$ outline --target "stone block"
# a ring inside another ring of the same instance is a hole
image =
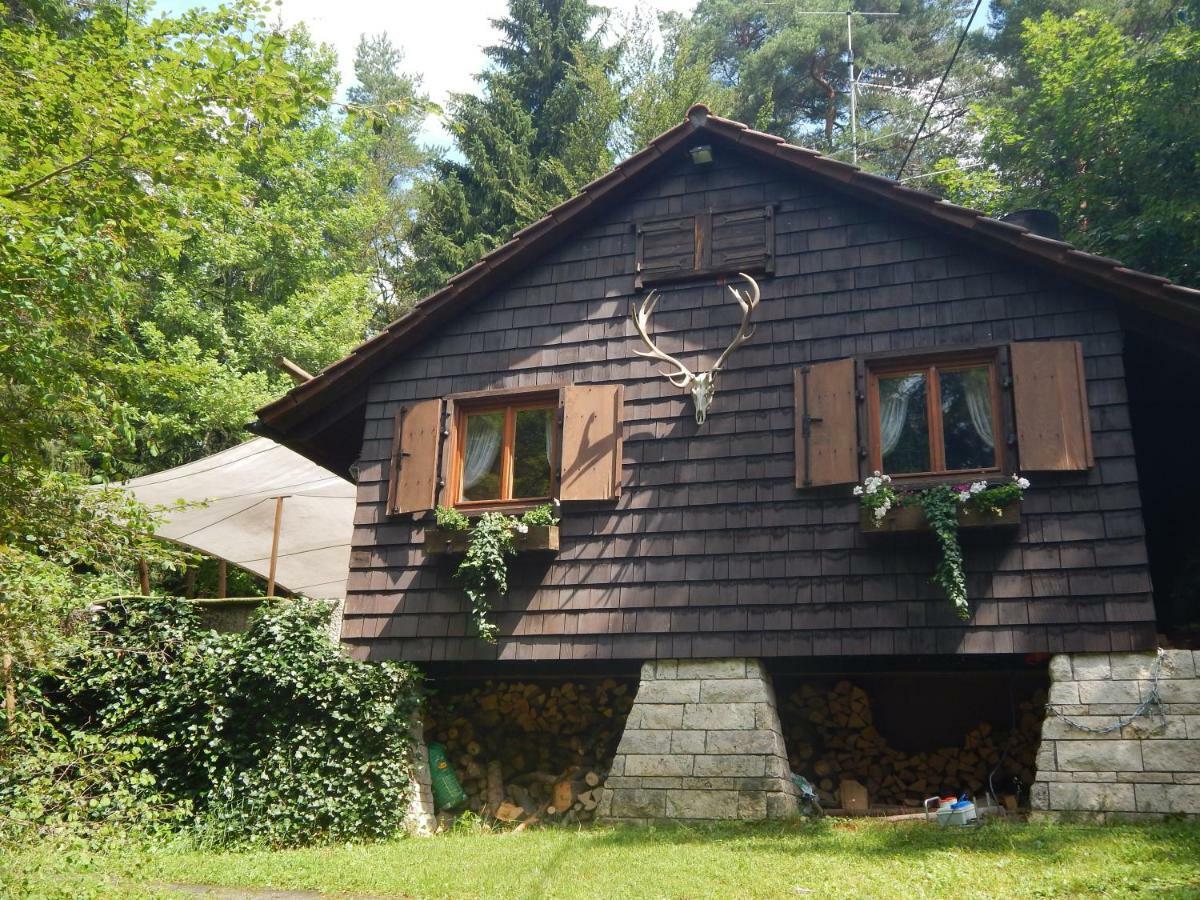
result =
[[[799,805],[797,797],[793,794],[782,792],[767,792],[766,797],[767,819],[781,819],[795,817],[799,812]]]
[[[1190,739],[1200,739],[1200,715],[1189,715],[1181,717],[1185,724],[1186,732],[1186,737]]]
[[[1078,684],[1074,682],[1055,682],[1050,685],[1047,702],[1054,705],[1071,704],[1078,705],[1080,701]]]
[[[1072,655],[1072,664],[1074,679],[1079,681],[1110,680],[1112,676],[1110,659],[1108,653],[1081,653]]]
[[[1165,740],[1147,740],[1142,743],[1143,770],[1151,771],[1188,772],[1200,772],[1200,740]]]
[[[1117,732],[1100,735],[1083,730],[1074,725],[1054,716],[1049,716],[1043,721],[1042,732],[1042,740],[1066,740],[1119,739],[1121,735]],[[1113,724],[1111,717],[1093,716],[1070,717],[1081,726],[1103,728]]]
[[[1071,780],[1077,783],[1112,783],[1118,781],[1116,772],[1078,771],[1076,772],[1066,773],[1071,775]]]
[[[707,703],[744,703],[767,702],[768,694],[764,682],[760,680],[740,679],[715,679],[702,681],[699,701]]]
[[[1071,658],[1069,654],[1055,654],[1051,659],[1049,665],[1049,673],[1051,681],[1056,682],[1073,680],[1073,671],[1071,663]]]
[[[724,819],[736,819],[738,815],[738,801],[739,793],[734,791],[681,790],[671,792],[666,795],[666,815],[671,818],[715,820]]]
[[[1057,769],[1055,749],[1055,743],[1051,740],[1043,738],[1039,745],[1035,760],[1035,768],[1039,774],[1044,771],[1051,771]]]
[[[684,753],[693,754],[700,754],[705,752],[706,738],[706,731],[694,731],[674,730],[670,732],[671,740],[670,752],[676,754]]]
[[[763,791],[743,791],[738,794],[738,818],[742,820],[755,821],[767,819],[767,793]]]
[[[605,781],[605,787],[612,789],[624,788],[629,789],[642,787],[643,778],[637,777],[620,776],[610,774]]]
[[[618,753],[625,754],[668,754],[672,752],[672,732],[663,730],[651,730],[631,729],[627,728],[623,733],[619,742]]]
[[[776,707],[772,704],[760,703],[755,703],[754,708],[755,729],[764,730],[780,730],[780,721]]]
[[[749,730],[755,728],[755,713],[754,706],[749,704],[715,704],[689,703],[684,707],[683,728],[688,729],[713,730]]]
[[[1160,699],[1167,704],[1200,704],[1200,679],[1194,678],[1190,680],[1161,680],[1158,685]],[[1145,690],[1149,691],[1149,685],[1144,685]]]
[[[773,777],[781,779],[785,784],[790,784],[790,776],[791,772],[788,760],[785,756],[768,756],[766,759],[766,776]]]
[[[1096,772],[1139,771],[1143,769],[1142,750],[1140,742],[1123,740],[1078,740],[1078,741],[1057,741],[1056,754],[1058,768],[1063,771],[1089,771]]]
[[[1135,786],[1131,784],[1110,784],[1052,783],[1048,785],[1050,809],[1065,811],[1137,811],[1134,790]]]
[[[624,756],[618,753],[614,758],[609,769],[609,775],[623,776],[624,772]]]
[[[1111,671],[1113,680],[1147,680],[1151,677],[1157,653],[1135,652],[1137,653],[1111,653]]]
[[[1078,684],[1079,702],[1085,704],[1131,704],[1136,705],[1142,700],[1137,681],[1083,681]]]
[[[1118,772],[1116,775],[1116,781],[1121,782],[1125,782],[1138,784],[1143,783],[1149,784],[1156,783],[1172,783],[1174,780],[1172,773],[1156,772]]]
[[[613,818],[662,818],[667,814],[666,805],[667,792],[662,791],[639,790],[615,790],[611,791],[610,814]]]
[[[694,703],[699,701],[701,681],[694,679],[675,679],[677,680],[643,681],[639,687],[635,702],[655,704],[671,704]]]
[[[1200,815],[1200,785],[1168,784],[1135,784],[1137,807],[1138,811],[1167,814],[1182,814]]]
[[[762,777],[768,774],[766,766],[767,757],[735,754],[736,755],[708,755],[695,757],[693,771],[696,776],[751,777]]]
[[[771,754],[785,756],[786,752],[782,736],[776,732],[759,730],[735,730],[731,731],[708,731],[704,751],[710,754]]]
[[[1195,679],[1200,672],[1200,667],[1194,662],[1194,652],[1186,650],[1164,650],[1164,658],[1163,677],[1171,679]]]
[[[643,680],[671,680],[677,678],[678,660],[658,660],[653,667],[653,679],[649,679],[643,674]]]
[[[659,729],[677,729],[682,726],[684,705],[648,705],[640,706],[635,703],[625,726],[648,730]]]
[[[1031,786],[1030,799],[1032,809],[1037,810],[1047,810],[1050,808],[1049,803],[1049,784],[1043,781],[1038,781]]]
[[[1200,772],[1189,772],[1187,773],[1180,772],[1172,774],[1173,779],[1175,783],[1182,784],[1189,784],[1191,785],[1200,784]]]
[[[747,660],[738,658],[732,659],[712,659],[678,660],[677,678],[729,679],[734,678],[745,678],[747,674]]]
[[[688,785],[691,779],[687,777],[669,777],[647,776],[640,779],[641,784],[638,786],[649,789],[658,789],[671,790],[683,788]]]
[[[625,776],[686,776],[692,774],[693,756],[682,754],[655,754],[653,755],[627,755],[625,762]]]
[[[1188,735],[1184,716],[1167,717],[1165,721],[1155,717],[1148,717],[1140,718],[1121,729],[1122,737],[1133,739],[1186,739]]]

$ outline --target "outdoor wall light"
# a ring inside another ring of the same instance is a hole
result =
[[[697,165],[704,165],[711,164],[714,158],[711,145],[702,145],[691,148],[690,153],[693,163]]]

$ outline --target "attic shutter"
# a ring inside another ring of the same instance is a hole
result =
[[[700,267],[697,255],[699,241],[696,216],[690,215],[641,223],[637,229],[637,280],[638,286],[691,275]]]
[[[559,496],[562,501],[603,500],[615,499],[620,493],[622,446],[622,413],[623,391],[621,385],[569,385],[562,388],[562,463]]]
[[[711,212],[711,260],[709,268],[717,272],[735,272],[740,271],[773,272],[774,260],[774,208],[770,206],[745,209]]]
[[[855,366],[853,358],[806,366],[795,371],[795,435],[796,485],[801,488],[856,482],[859,476]]]
[[[438,456],[441,425],[441,399],[432,399],[405,405],[396,417],[390,473],[388,508],[389,514],[421,512],[433,509],[436,503]]]
[[[1079,342],[1063,341],[1059,342],[1017,342],[1010,347],[1013,382],[1013,398],[1021,469],[1033,471],[1076,471],[1089,469],[1093,463],[1092,447],[1082,348]]]

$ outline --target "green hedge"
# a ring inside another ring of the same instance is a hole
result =
[[[20,727],[0,741],[0,829],[9,837],[35,835],[76,825],[172,830],[189,826],[210,842],[286,845],[390,836],[401,826],[406,807],[410,723],[417,712],[421,680],[413,668],[393,663],[362,663],[351,660],[328,641],[328,607],[308,600],[265,603],[244,633],[218,634],[201,626],[193,608],[183,599],[139,599],[110,603],[96,614],[83,647],[50,674],[24,673]]]

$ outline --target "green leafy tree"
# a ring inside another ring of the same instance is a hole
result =
[[[485,51],[491,64],[478,77],[481,93],[453,95],[447,123],[459,158],[442,157],[417,186],[416,219],[408,237],[404,287],[413,296],[429,293],[515,232],[612,166],[609,142],[621,105],[611,79],[617,53],[604,47],[600,30],[592,28],[599,11],[584,0],[511,0],[507,17],[492,21],[502,40]]]
[[[1084,11],[1065,19],[1049,14],[1025,23],[1021,68],[1028,78],[1014,86],[1011,97],[977,108],[985,158],[992,168],[982,173],[958,172],[942,181],[949,196],[975,201],[994,213],[1024,205],[1051,209],[1059,214],[1068,238],[1095,252],[1121,259],[1128,264],[1186,282],[1196,282],[1200,243],[1200,194],[1190,188],[1200,176],[1200,119],[1183,111],[1200,108],[1200,30],[1184,19],[1153,41],[1138,40],[1096,12]]]

